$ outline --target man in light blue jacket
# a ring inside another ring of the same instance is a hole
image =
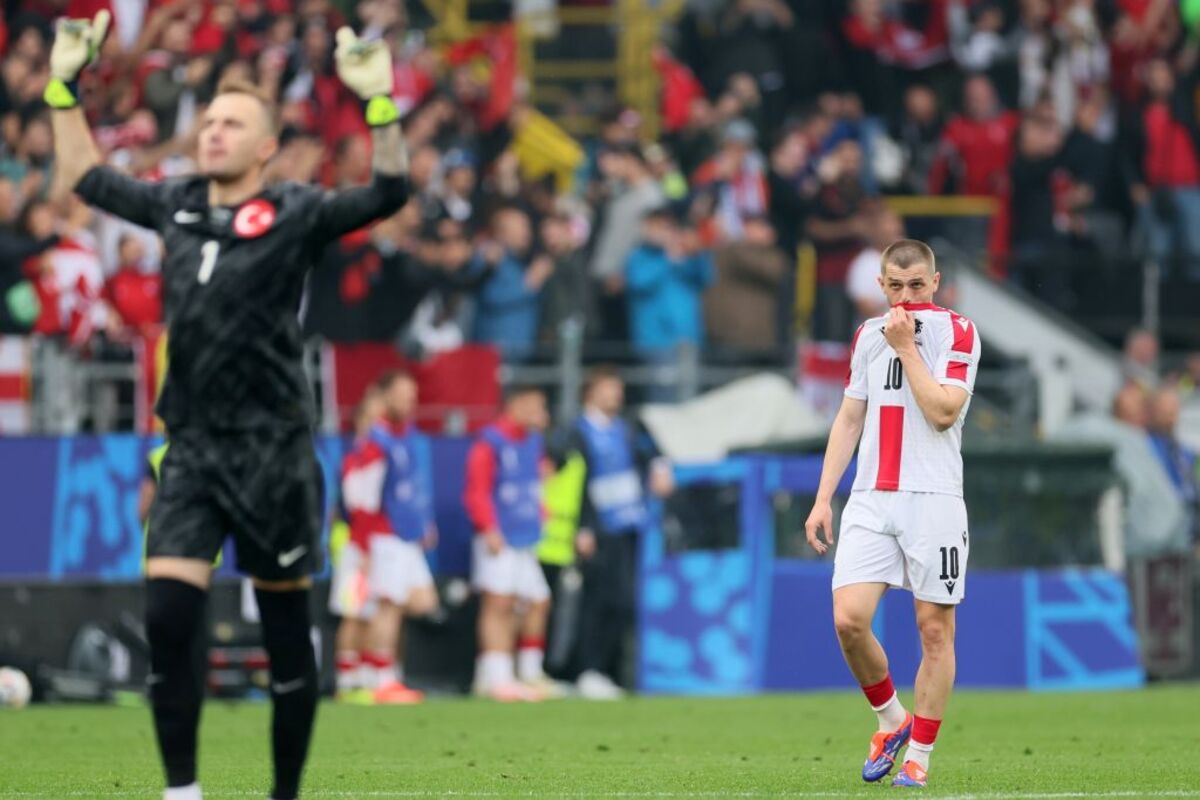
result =
[[[704,289],[714,281],[715,274],[711,256],[696,245],[694,232],[681,229],[670,210],[664,207],[650,212],[642,223],[642,242],[630,255],[626,263],[625,273],[629,304],[631,342],[639,355],[648,361],[661,362],[673,360],[681,343],[701,347],[704,340],[702,298]]]
[[[473,341],[495,345],[506,360],[527,358],[533,354],[539,323],[540,297],[542,286],[553,270],[553,261],[544,255],[531,259],[532,235],[531,224],[527,213],[514,206],[503,206],[494,213],[491,218],[492,240],[481,246],[473,270],[491,269],[491,274],[484,282],[477,297]]]

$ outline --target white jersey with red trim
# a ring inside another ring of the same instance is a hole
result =
[[[867,413],[858,453],[857,472],[852,491],[872,490],[926,492],[962,496],[962,472],[961,445],[962,427],[970,402],[969,395],[955,423],[945,431],[938,431],[923,414],[905,378],[900,360],[883,335],[886,315],[865,321],[855,334],[851,349],[851,362],[844,395],[868,402]],[[938,384],[959,387],[972,394],[980,356],[980,342],[974,325],[969,320],[948,309],[929,303],[904,305],[916,319],[916,348]]]

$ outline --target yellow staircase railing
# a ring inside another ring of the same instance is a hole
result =
[[[560,113],[578,95],[578,83],[593,82],[615,89],[619,102],[641,114],[643,139],[650,142],[658,137],[660,130],[658,75],[652,64],[661,26],[679,16],[687,0],[613,0],[610,6],[564,7],[520,15],[517,19],[518,63],[521,76],[528,82],[529,98],[542,112],[575,136],[598,133],[598,120]],[[436,24],[427,32],[432,45],[441,46],[464,40],[493,24],[472,19],[498,0],[420,0]],[[586,52],[565,56],[545,57],[539,55],[537,43],[570,35],[570,31],[588,27],[611,30],[616,44],[616,58],[598,58]]]
[[[614,0],[612,5],[601,7],[568,7],[522,16],[518,19],[519,62],[529,85],[531,100],[573,135],[591,135],[598,131],[597,119],[568,116],[558,112],[577,95],[570,84],[589,81],[612,87],[621,103],[638,111],[643,120],[642,134],[647,141],[656,139],[660,129],[657,74],[653,67],[653,54],[662,24],[678,16],[685,0],[658,2],[651,0]],[[570,37],[570,31],[583,28],[597,28],[612,31],[616,42],[615,59],[597,58],[590,53],[549,58],[539,56],[537,43],[548,39]]]

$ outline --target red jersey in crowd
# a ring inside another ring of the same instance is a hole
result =
[[[1142,118],[1145,141],[1143,167],[1146,184],[1151,187],[1194,187],[1200,185],[1200,165],[1192,135],[1188,128],[1174,117],[1167,102],[1159,101],[1148,104],[1142,113]]]
[[[141,271],[135,264],[121,268],[109,278],[105,288],[105,298],[127,327],[142,329],[162,323],[161,274],[156,272],[148,273]]]
[[[895,19],[887,17],[873,21],[860,14],[851,14],[842,20],[842,31],[848,43],[854,48],[873,51],[882,62],[912,69],[922,69],[944,60],[948,53],[949,33],[946,8],[948,0],[927,0],[926,19],[924,30],[916,30]]]
[[[943,132],[938,155],[932,167],[929,181],[931,194],[946,193],[948,179],[953,175],[957,178],[954,190],[955,194],[998,196],[1006,190],[1008,172],[1013,158],[1015,133],[1019,125],[1019,116],[1013,112],[1003,112],[985,120],[976,120],[961,116],[951,119]]]
[[[82,238],[64,238],[53,248],[40,255],[28,259],[24,266],[27,275],[33,284],[41,305],[41,312],[33,327],[34,332],[46,335],[66,334],[72,343],[81,344],[86,342],[95,330],[103,324],[105,311],[102,303],[97,302],[101,297],[104,284],[100,260],[93,247]]]

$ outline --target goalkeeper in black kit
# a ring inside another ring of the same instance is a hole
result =
[[[271,800],[296,800],[318,698],[316,663],[310,639],[309,576],[320,567],[321,476],[312,439],[312,401],[302,367],[302,336],[297,317],[305,275],[326,243],[398,210],[406,202],[408,161],[392,93],[391,55],[382,43],[361,41],[348,27],[337,32],[336,64],[340,79],[363,99],[373,139],[373,177],[369,185],[336,193],[294,183],[264,186],[263,169],[277,150],[275,109],[253,84],[224,82],[202,117],[197,175],[155,184],[136,180],[103,166],[78,100],[78,76],[95,58],[109,26],[107,11],[90,20],[59,20],[51,55],[51,79],[44,97],[53,110],[56,178],[92,205],[157,232],[165,239],[164,302],[169,332],[167,377],[158,408],[171,442],[149,518],[147,538],[146,627],[151,649],[150,700],[167,783],[165,800],[198,800],[197,739],[205,672],[204,615],[212,562],[228,532],[234,535],[239,569],[253,577],[270,664],[274,777]]]

